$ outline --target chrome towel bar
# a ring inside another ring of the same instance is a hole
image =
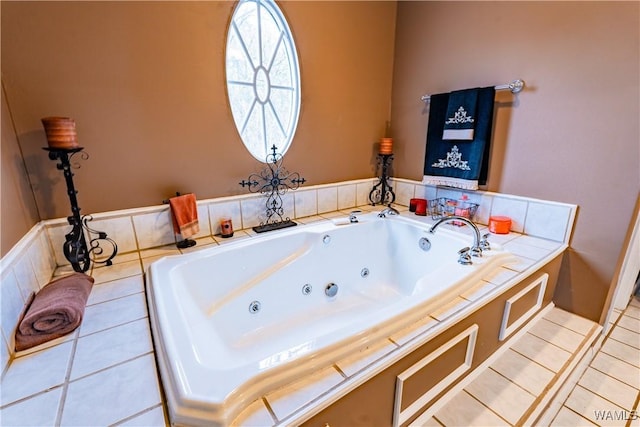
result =
[[[517,79],[508,84],[500,85],[496,85],[495,88],[496,91],[501,90],[509,90],[513,93],[517,93],[521,91],[525,86],[525,82],[521,79]],[[431,95],[425,95],[420,98],[424,102],[429,102]]]

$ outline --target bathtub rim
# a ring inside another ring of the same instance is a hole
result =
[[[462,280],[458,281],[435,297],[429,299],[414,308],[415,314],[404,316],[405,322],[399,326],[394,321],[406,312],[396,314],[385,322],[385,327],[379,327],[374,331],[368,329],[360,332],[357,339],[349,337],[349,350],[335,351],[344,347],[346,339],[322,348],[323,356],[315,359],[313,364],[303,363],[292,373],[292,367],[285,364],[267,372],[262,372],[236,387],[221,400],[216,402],[206,398],[191,398],[194,394],[185,394],[179,385],[180,380],[169,366],[169,359],[174,356],[176,344],[171,332],[162,327],[158,310],[162,308],[156,305],[155,290],[153,284],[154,267],[149,268],[146,281],[150,316],[158,360],[172,422],[198,425],[197,420],[207,420],[207,424],[223,425],[234,420],[249,403],[258,399],[267,392],[295,381],[296,376],[306,375],[331,365],[334,361],[358,352],[370,345],[385,339],[413,322],[420,321],[426,317],[445,301],[451,301],[461,292],[463,287],[469,287],[478,282],[487,269],[503,267],[513,255],[507,252],[500,252],[495,260],[504,259],[501,263],[484,263]],[[179,259],[208,257],[222,249],[227,251],[256,241],[252,239],[244,239],[236,242],[230,242],[221,247],[208,248],[196,253],[165,257],[154,264],[168,258],[175,260]],[[399,216],[380,220],[407,222],[421,229],[428,230],[428,225],[421,221]],[[324,221],[319,224],[315,223],[303,225],[304,229],[334,229],[344,227],[328,221]],[[442,228],[438,233],[451,233],[454,238],[470,239],[472,237],[460,231]],[[303,231],[297,228],[282,230],[276,234],[270,234],[264,237],[269,239]],[[319,350],[304,356],[305,362]],[[264,385],[266,377],[270,379],[269,384]],[[362,215],[375,218],[374,214]]]

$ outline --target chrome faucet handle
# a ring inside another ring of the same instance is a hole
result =
[[[466,247],[461,249],[458,251],[459,256],[458,263],[459,263],[463,265],[471,265],[472,261],[470,253],[471,249],[470,247]]]
[[[480,240],[479,246],[483,251],[488,250],[492,249],[491,248],[490,241],[489,243],[488,238],[490,235],[491,234],[487,233],[483,235],[481,241]]]
[[[379,213],[378,212],[378,217],[383,218],[384,218],[388,215],[398,215],[400,214],[398,210],[390,206],[388,206]]]
[[[357,223],[358,221],[357,214],[363,212],[360,210],[354,210],[350,212],[349,217],[349,221],[352,223]]]
[[[479,246],[475,246],[471,248],[470,251],[471,256],[478,257],[482,257],[482,248]]]

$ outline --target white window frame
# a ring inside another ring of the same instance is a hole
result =
[[[273,0],[240,0],[236,6],[228,29],[225,68],[228,99],[236,127],[244,145],[254,158],[265,163],[273,145],[277,146],[277,152],[283,155],[290,148],[297,126],[300,113],[300,72],[297,52],[290,28],[281,10]]]

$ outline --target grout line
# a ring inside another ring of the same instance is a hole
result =
[[[69,384],[75,383],[97,374],[104,372],[115,367],[120,366],[135,360],[139,359],[148,355],[154,355],[153,349],[144,353],[142,353],[128,359],[124,360],[118,362],[103,368],[97,370],[87,374],[73,379],[74,380],[69,380]]]
[[[495,369],[490,365],[488,368],[511,383],[515,385],[522,390],[535,398],[539,397],[535,395],[510,378],[504,375]]]
[[[124,423],[132,420],[142,415],[152,411],[158,408],[162,409],[162,402],[131,415],[124,418],[114,423],[109,425],[109,427],[114,427],[120,425]]]
[[[610,353],[608,350],[603,348],[606,343],[602,345],[602,348],[597,352],[599,353],[603,353],[619,361],[627,364],[635,368],[638,368],[638,366],[634,365],[623,359],[622,359],[615,355]],[[640,352],[640,350],[637,349],[622,342],[618,341],[614,339],[611,339],[611,340],[630,348],[633,351],[637,353]]]
[[[348,378],[348,374],[347,376],[338,365],[334,363],[333,365],[332,365],[334,369],[336,369],[341,376],[343,376],[344,379],[346,379]]]
[[[580,331],[570,328],[551,319],[546,318],[544,319],[551,323],[552,323],[562,328],[576,333],[582,336],[582,337],[586,336],[585,334]]]
[[[635,416],[636,417],[630,416],[626,423],[625,427],[631,427],[632,423],[632,420],[636,419],[637,421],[638,413],[637,408],[639,408],[640,400],[640,392],[639,392],[636,397],[635,401],[632,407],[629,411],[632,412],[635,410],[634,414]]]
[[[62,385],[62,389],[55,421],[55,425],[57,426],[61,425],[62,416],[64,411],[68,389],[69,384],[77,347],[79,336],[79,330],[78,330],[74,339],[70,353],[70,356],[63,384]]]
[[[589,332],[583,339],[578,347],[572,354],[559,370],[546,388],[545,395],[541,395],[537,401],[537,406],[530,408],[527,418],[523,418],[519,421],[525,422],[533,417],[536,423],[545,418],[550,408],[557,405],[559,399],[561,402],[554,416],[555,417],[580,381],[596,354],[589,354],[589,351],[593,349],[597,341],[597,337],[593,337],[599,332],[600,325],[594,323]],[[545,404],[544,408],[538,409],[546,394],[552,392],[549,399]]]
[[[134,319],[129,320],[123,323],[116,325],[110,326],[104,329],[102,329],[88,333],[86,335],[78,336],[78,339],[80,339],[88,337],[114,329],[122,326],[131,324],[135,322],[138,322],[142,320],[148,319],[150,317],[147,315],[142,317]],[[78,334],[79,335],[79,331]]]
[[[620,404],[613,401],[603,396],[597,392],[586,387],[578,383],[575,388],[579,387],[584,390],[594,395],[599,397],[604,400],[610,403],[614,406],[619,408],[622,410],[626,408],[621,407]]]
[[[533,362],[549,370],[552,370],[552,372],[556,373],[558,372],[554,371],[549,367],[544,365],[528,356],[528,355],[522,353],[516,349],[511,347],[511,351],[512,350]],[[541,338],[536,335],[533,334],[529,331],[526,333],[530,334],[535,337],[554,347],[556,347],[556,350],[560,350],[567,353],[572,354],[567,351],[556,345]],[[563,368],[564,370],[564,363],[563,366],[557,371],[560,372]]]
[[[570,411],[572,412],[582,419],[585,420],[586,423],[590,423],[588,424],[591,425],[597,426],[597,424],[593,423],[593,422],[571,408],[563,404],[560,409],[565,408]],[[558,413],[557,413],[552,421],[552,422],[555,421],[560,410],[558,410]],[[552,425],[554,424],[549,424]]]
[[[280,421],[279,420],[270,404],[266,398],[264,396],[261,398],[264,405],[272,418],[274,422],[274,424],[276,424]]]
[[[436,416],[434,413],[431,418],[438,424],[441,426],[446,427],[444,423],[445,422],[440,421]]]
[[[465,389],[463,389],[462,392],[468,394],[471,398],[475,400],[481,405],[488,410],[504,421],[507,425],[511,426],[514,425],[509,422],[502,416],[496,412],[491,408],[487,406],[481,401],[478,399],[472,394]]]
[[[88,307],[93,307],[97,306],[101,304],[115,301],[123,299],[138,294],[144,294],[144,279],[143,274],[140,274],[141,278],[143,281],[143,289],[141,290],[137,290],[134,292],[128,294],[116,296],[109,299],[107,299],[89,304],[87,304],[85,308]],[[98,284],[100,285],[94,285],[96,286],[100,286],[103,284]],[[131,277],[137,277],[135,276],[128,276]]]

